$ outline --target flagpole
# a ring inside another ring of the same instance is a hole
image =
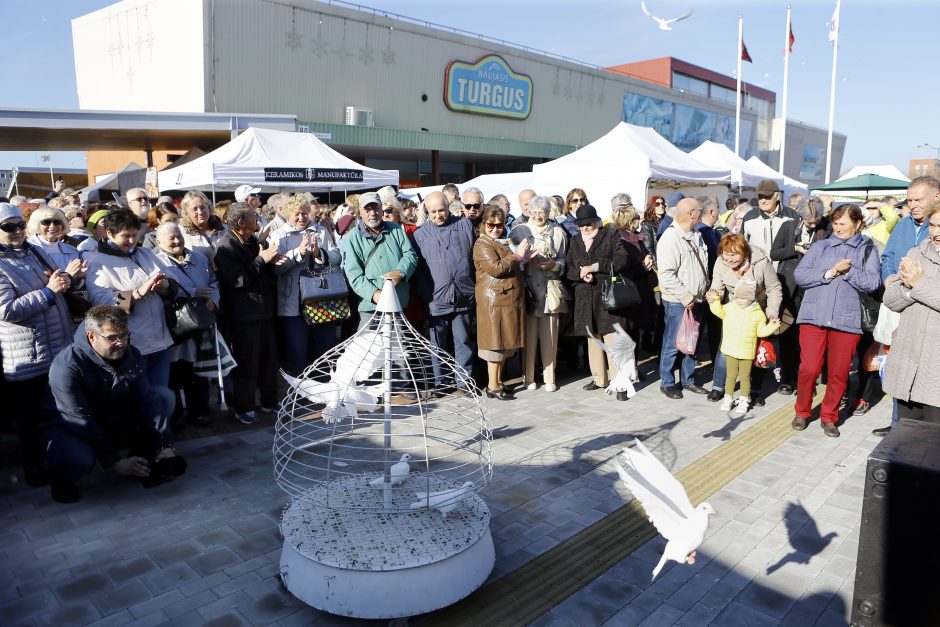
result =
[[[785,39],[785,49],[784,72],[782,99],[782,124],[781,137],[778,172],[782,175],[784,174],[784,166],[786,150],[787,110],[788,80],[788,74],[790,53],[791,13],[791,5],[787,6],[787,21]]]
[[[735,124],[735,154],[740,157],[740,132],[741,110],[741,85],[742,63],[743,27],[743,16],[739,14],[739,27],[737,51],[737,80],[736,87],[737,91]]]
[[[830,182],[830,178],[832,159],[832,147],[834,116],[837,58],[839,43],[840,0],[837,0],[836,8],[833,17],[835,24],[835,30],[833,44],[833,59],[831,83],[828,133],[827,142],[827,150],[825,180],[826,185]]]

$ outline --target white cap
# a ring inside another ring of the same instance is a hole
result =
[[[248,196],[260,193],[261,188],[256,188],[246,184],[238,187],[235,191],[235,198],[237,202],[244,202]]]
[[[359,195],[359,201],[360,207],[364,207],[369,204],[375,203],[376,204],[382,205],[382,200],[378,193],[374,192],[367,192]]]

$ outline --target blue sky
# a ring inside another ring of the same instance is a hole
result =
[[[778,93],[778,116],[781,112],[786,2],[770,0],[646,0],[650,11],[663,17],[674,17],[693,9],[692,17],[674,25],[674,31],[663,32],[641,12],[639,0],[545,0],[452,2],[439,0],[372,0],[367,6],[571,57],[590,64],[605,66],[669,55],[732,76],[736,66],[737,15],[744,16],[744,39],[754,63],[744,63],[743,79]],[[894,164],[907,174],[909,159],[936,156],[939,149],[916,148],[922,143],[940,147],[940,124],[937,120],[940,84],[936,77],[937,57],[936,28],[940,21],[940,2],[925,0],[842,0],[834,128],[848,136],[842,171],[856,165]],[[77,109],[70,19],[112,4],[104,0],[0,0],[5,20],[5,91],[0,107]],[[827,39],[827,26],[836,0],[793,0],[792,6],[795,43],[790,65],[788,117],[823,129],[827,126],[833,49]],[[37,153],[0,152],[0,168],[42,165]],[[70,167],[85,167],[81,153],[55,153],[53,164]]]

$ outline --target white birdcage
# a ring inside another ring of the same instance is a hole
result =
[[[286,377],[291,385],[278,413],[273,450],[275,480],[293,499],[282,516],[281,530],[285,540],[280,569],[286,586],[301,600],[332,613],[363,618],[393,618],[425,612],[454,603],[480,585],[492,569],[495,557],[489,530],[489,510],[476,494],[490,481],[492,435],[482,396],[468,373],[445,352],[433,346],[405,320],[392,284],[387,281],[374,316],[364,328],[313,363],[296,379]],[[403,581],[401,569],[408,569],[408,582]]]

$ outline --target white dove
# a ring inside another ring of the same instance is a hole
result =
[[[382,335],[375,331],[366,331],[354,336],[337,359],[335,371],[332,375],[332,380],[340,382],[354,383],[369,378],[380,368],[384,366],[384,351]],[[393,341],[390,349],[393,360],[404,366],[404,357],[400,346]]]
[[[406,479],[410,472],[410,467],[408,463],[412,458],[411,454],[406,453],[401,456],[401,460],[390,467],[390,481],[389,485],[397,485]],[[381,487],[385,486],[384,475],[370,481],[370,485],[377,487]]]
[[[410,509],[431,508],[437,509],[445,517],[467,496],[471,493],[474,485],[472,481],[467,481],[461,487],[457,488],[427,493],[425,492],[417,492],[416,496],[419,500],[410,504]]]
[[[670,25],[675,22],[686,19],[692,15],[693,11],[691,10],[679,17],[670,19],[666,19],[660,18],[650,13],[645,3],[645,0],[641,0],[641,6],[643,13],[658,23],[660,30],[667,31],[671,31],[672,29]]]
[[[653,580],[668,560],[693,564],[696,556],[696,550],[704,538],[710,516],[716,513],[710,504],[704,502],[693,508],[684,488],[656,457],[638,440],[634,440],[636,449],[624,448],[622,454],[627,467],[615,462],[619,475],[635,497],[644,508],[649,518],[661,535],[667,539],[667,544],[660,560],[652,572]]]
[[[381,385],[363,386],[358,386],[353,382],[342,382],[336,380],[336,373],[331,373],[331,380],[327,382],[319,382],[309,379],[300,379],[291,376],[282,370],[281,374],[292,388],[314,403],[324,403],[326,406],[322,412],[323,421],[328,425],[347,417],[353,417],[357,415],[358,407],[363,407],[369,411],[373,411],[382,393]]]
[[[635,356],[635,342],[624,330],[619,323],[614,323],[615,336],[609,345],[595,338],[588,328],[588,339],[594,342],[608,354],[618,370],[618,374],[609,383],[605,391],[606,394],[613,394],[619,392],[627,392],[627,397],[631,398],[636,395],[636,390],[633,384],[637,379]]]

